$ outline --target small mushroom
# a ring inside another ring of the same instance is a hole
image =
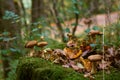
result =
[[[34,47],[35,46],[37,45],[37,41],[35,40],[31,40],[33,41],[29,41],[25,44],[25,48],[30,48],[30,52],[29,56],[33,56],[35,52]]]
[[[45,58],[44,52],[43,49],[47,44],[48,46],[48,43],[44,41],[40,42],[39,42],[36,44],[38,45],[36,46],[41,48],[41,54],[42,52],[41,57]]]
[[[47,45],[48,45],[48,43],[44,41],[43,42],[39,42],[38,41],[37,46],[42,48]]]
[[[102,56],[98,54],[94,55],[92,55],[87,58],[92,62],[92,65],[91,74],[93,74],[97,72],[96,65],[96,63],[94,62],[100,61],[102,58]]]
[[[92,23],[92,20],[89,18],[88,18],[84,20],[84,24],[88,25],[88,29]]]
[[[101,36],[103,33],[97,30],[91,30],[88,34],[88,35],[90,42],[95,43],[96,43],[96,35],[99,36],[97,35]]]
[[[102,35],[103,33],[97,30],[91,30],[88,35],[93,36],[98,35]]]
[[[85,19],[84,21],[85,25],[86,23],[87,25],[92,23],[92,21],[89,17],[89,19]]]

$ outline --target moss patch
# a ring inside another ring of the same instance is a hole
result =
[[[56,65],[50,62],[40,58],[24,57],[25,58],[21,58],[19,61],[19,63],[17,67],[17,71],[16,72],[17,76],[16,80],[90,80],[88,79],[83,77],[83,74],[78,73],[73,70],[69,68],[64,68],[58,65]],[[120,80],[119,78],[120,72],[120,71],[119,71],[114,68],[110,70],[112,71],[111,72],[110,74],[106,74],[106,72],[104,76],[102,75],[102,71],[101,71],[94,75],[95,76],[95,80],[103,80],[103,76],[105,80]]]
[[[107,73],[105,72],[107,71],[104,71],[104,75],[103,75],[103,71],[98,72],[96,75],[94,75],[96,79],[97,80],[103,80],[103,76],[104,77],[104,80],[120,80],[119,75],[120,75],[120,71],[118,69],[112,68],[111,69],[109,74]]]
[[[18,65],[17,70],[17,80],[88,80],[82,76],[84,75],[82,74],[80,74],[71,69],[67,69],[60,66],[54,64],[50,62],[40,58],[30,58],[26,57],[28,58],[21,58]]]

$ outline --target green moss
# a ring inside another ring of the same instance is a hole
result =
[[[103,80],[103,76],[104,77],[104,80],[120,80],[119,75],[120,75],[120,71],[118,69],[112,68],[111,69],[109,74],[107,73],[105,72],[107,71],[104,71],[104,75],[103,75],[103,71],[98,72],[95,76],[96,79],[99,80]]]
[[[17,73],[16,71],[17,75],[17,80],[80,80],[78,79],[84,80],[88,80],[82,76],[84,75],[78,73],[71,69],[67,69],[57,65],[53,64],[48,61],[38,58],[21,58],[17,68]]]
[[[18,63],[16,74],[17,72],[17,79],[15,80],[89,80],[88,78],[84,78],[83,75],[83,74],[78,73],[73,70],[69,68],[64,68],[58,65],[56,65],[50,62],[40,58],[24,57],[25,58],[21,58],[19,61],[19,65]],[[103,78],[104,76],[105,80],[120,80],[119,78],[120,72],[120,71],[119,71],[114,68],[112,70],[111,68],[111,73],[109,74],[105,73],[105,75],[103,76],[102,71],[100,71],[93,76],[95,76],[95,80],[103,80]]]

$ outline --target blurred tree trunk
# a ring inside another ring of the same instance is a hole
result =
[[[16,13],[17,12],[15,8],[15,6],[13,0],[9,0],[5,1],[6,0],[0,0],[0,12],[1,10],[0,15],[1,13],[0,18],[0,24],[1,22],[0,28],[0,32],[6,31],[5,30],[10,32],[12,35],[13,36],[17,35],[15,33],[15,32],[18,33],[20,33],[20,27],[18,27],[18,25],[16,23],[12,24],[11,21],[3,20],[3,18],[2,18],[5,13],[6,10],[12,11]]]
[[[15,22],[13,25],[13,22],[12,24],[10,20],[5,20],[2,18],[4,15],[6,10],[7,10],[11,11],[16,12],[15,5],[14,6],[14,1],[12,0],[6,0],[8,1],[4,0],[0,0],[0,33],[3,33],[5,31],[10,32],[11,35],[8,37],[19,36],[20,36],[20,26],[18,26]],[[9,60],[7,58],[9,57],[7,52],[7,54],[2,54],[1,52],[3,59],[3,66],[4,74],[4,78],[7,78],[8,76],[8,72],[10,71],[9,66]],[[0,46],[1,50],[6,50],[7,49],[11,46],[10,43],[7,43],[1,42]]]
[[[26,27],[29,26],[27,24],[26,17],[26,13],[25,8],[23,2],[23,0],[20,0],[19,3],[21,7],[22,12],[21,15],[22,17],[23,15],[23,20],[24,18],[23,22]]]
[[[32,0],[32,23],[37,22],[40,18],[45,16],[44,7],[44,1],[42,0]],[[39,33],[42,33],[42,29],[39,29]],[[34,27],[30,28],[30,31],[32,28]]]
[[[65,40],[64,30],[63,30],[59,17],[59,13],[57,9],[57,5],[56,7],[57,1],[56,0],[52,0],[53,4],[53,6],[51,10],[52,14],[55,18],[54,17],[55,21],[55,22],[59,31],[62,41],[64,42]]]
[[[45,13],[44,12],[44,4],[43,0],[32,0],[32,22],[36,22],[38,18],[42,17],[42,15],[43,17]]]

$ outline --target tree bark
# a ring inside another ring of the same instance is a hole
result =
[[[8,1],[4,0],[0,0],[0,33],[3,33],[5,31],[10,32],[11,35],[8,37],[18,36],[19,35],[20,37],[20,25],[19,27],[16,23],[12,24],[10,20],[4,20],[3,17],[4,15],[6,10],[15,12],[16,14],[15,4],[14,6],[14,1],[12,0],[6,0]],[[10,56],[6,55],[10,53],[5,54],[1,53],[3,55],[1,55],[3,59],[2,61],[3,63],[4,77],[5,78],[9,77],[8,76],[8,72],[10,71],[9,66],[10,68],[9,63],[8,57]],[[9,48],[11,46],[9,41],[8,43],[1,42],[1,43],[3,46],[0,45],[1,50],[5,50]]]
[[[32,0],[32,22],[36,22],[38,18],[39,18],[45,15],[44,10],[44,4],[43,0]]]
[[[16,31],[16,33],[20,33],[20,27],[18,27],[18,25],[16,23],[12,24],[11,21],[3,20],[3,18],[2,18],[4,15],[6,10],[12,11],[16,13],[15,5],[14,4],[13,0],[9,0],[5,1],[6,0],[0,0],[0,8],[1,6],[0,10],[1,8],[0,12],[1,10],[0,14],[1,12],[0,19],[0,23],[3,25],[0,25],[0,32],[6,31],[5,30],[10,32],[14,37]],[[7,23],[7,24],[6,25],[6,23]],[[11,29],[12,29],[12,30],[11,31]]]

